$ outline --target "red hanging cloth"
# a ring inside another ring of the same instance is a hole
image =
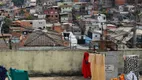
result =
[[[84,52],[84,55],[82,63],[82,73],[85,79],[86,78],[90,78],[91,77],[90,64],[88,61],[89,57],[89,53],[88,52]]]

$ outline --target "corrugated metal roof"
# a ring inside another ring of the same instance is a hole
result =
[[[126,42],[130,40],[133,36],[133,32],[131,32],[128,36],[123,39],[122,43],[126,44]]]
[[[123,31],[128,32],[132,30],[134,28],[132,27],[119,27],[119,28],[115,30],[117,31]]]
[[[121,42],[125,44],[125,43],[133,37],[133,32],[129,33],[133,28],[134,27],[119,27],[121,28],[117,28],[117,29],[113,31],[115,33],[110,33],[108,34],[110,37],[115,39],[116,40],[120,41],[121,39]],[[124,37],[124,35],[125,35],[128,34],[128,36]]]

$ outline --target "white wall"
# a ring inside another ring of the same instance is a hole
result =
[[[36,6],[36,2],[32,2],[31,1],[30,6]]]
[[[100,14],[99,16],[98,14],[98,21],[101,22],[106,22],[106,16],[104,14]]]
[[[46,17],[46,15],[38,15],[38,18],[41,19],[45,19]]]
[[[32,14],[36,13],[36,9],[32,8],[34,9],[30,9],[30,13]]]
[[[41,27],[42,28],[46,26],[46,21],[44,20],[33,20],[33,28],[37,29],[37,28]]]
[[[67,17],[61,16],[61,22],[68,22],[69,18]]]
[[[30,6],[36,6],[36,0],[31,0],[30,2]]]
[[[62,14],[64,12],[71,12],[72,11],[72,7],[65,7],[61,8],[61,10]]]

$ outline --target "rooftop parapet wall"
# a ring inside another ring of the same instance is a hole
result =
[[[84,51],[76,50],[73,51],[69,50],[66,50],[62,51],[1,51],[0,56],[0,65],[4,65],[8,70],[10,67],[18,69],[23,69],[28,71],[29,73],[30,74],[34,76],[37,75],[42,75],[49,76],[56,75],[60,76],[65,75],[75,75],[73,76],[81,75],[82,58],[83,58]],[[118,61],[119,66],[118,67],[120,73],[123,69],[123,55],[134,54],[140,55],[140,65],[142,64],[142,60],[141,62],[142,56],[142,50],[140,49],[134,50],[122,50],[115,53],[114,51],[114,54],[118,54],[119,61]],[[108,53],[106,52],[105,52],[106,54]],[[141,67],[140,69],[142,70]]]

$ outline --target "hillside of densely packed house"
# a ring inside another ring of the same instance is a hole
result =
[[[19,7],[15,6],[12,0],[3,0],[5,1],[0,1],[1,6],[0,7],[0,23],[1,21],[0,30],[1,34],[0,35],[0,48],[3,49],[17,49],[21,50],[48,49],[64,49],[68,48],[75,49],[82,49],[105,50],[116,50],[121,49],[132,48],[134,34],[133,30],[134,30],[136,20],[135,15],[136,10],[137,10],[139,11],[139,20],[138,18],[139,23],[137,23],[136,36],[136,47],[141,48],[142,48],[142,27],[140,22],[142,21],[142,5],[138,4],[136,9],[136,5],[134,4],[133,0],[103,0],[98,2],[98,0],[25,0],[24,4]],[[141,0],[137,1],[141,4]]]

